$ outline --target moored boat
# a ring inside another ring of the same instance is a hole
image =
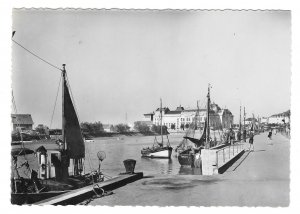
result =
[[[80,127],[79,122],[69,90],[70,90],[66,75],[65,65],[63,65],[62,74],[63,83],[62,86],[62,140],[57,140],[57,142],[41,142],[41,145],[34,151],[25,147],[36,147],[36,144],[25,145],[21,138],[21,145],[14,145],[15,148],[12,148],[13,176],[11,180],[11,203],[16,204],[31,204],[47,198],[62,194],[68,191],[86,186],[95,183],[104,181],[104,176],[100,169],[100,164],[103,159],[98,156],[99,160],[99,168],[89,173],[85,173],[84,165],[85,153],[85,142]],[[35,161],[37,164],[37,169],[29,165],[33,162],[28,160],[28,155],[32,155],[34,152],[36,156]],[[28,172],[22,174],[21,169]],[[20,159],[24,159],[22,164]]]
[[[168,144],[164,145],[163,129],[162,124],[162,100],[160,100],[160,120],[161,142],[158,142],[155,136],[154,143],[152,147],[143,148],[141,151],[142,157],[151,158],[165,158],[170,159],[171,157],[173,148],[170,145],[169,139],[168,138],[167,133],[165,133],[167,137],[167,143]]]

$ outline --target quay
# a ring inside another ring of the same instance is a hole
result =
[[[273,140],[269,140],[266,133],[262,133],[254,137],[254,151],[249,151],[247,145],[243,154],[222,174],[218,174],[210,176],[200,175],[147,175],[142,179],[135,182],[114,190],[114,194],[93,200],[89,205],[105,205],[110,206],[121,205],[162,206],[262,206],[285,207],[289,205],[290,166],[290,146],[289,139],[281,134],[273,135]]]
[[[50,198],[44,200],[39,202],[35,203],[35,205],[75,205],[87,199],[91,198],[96,195],[95,191],[97,191],[101,188],[105,191],[113,190],[129,183],[137,180],[143,178],[143,173],[141,172],[136,172],[138,173],[128,174],[122,174],[109,180],[99,183],[81,188],[75,190]]]

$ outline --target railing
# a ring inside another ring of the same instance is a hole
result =
[[[289,130],[283,129],[285,130],[279,130],[279,134],[280,133],[284,136],[290,139],[290,130]]]
[[[237,142],[232,145],[229,145],[217,150],[216,153],[216,167],[219,168],[221,167],[236,156],[243,150],[244,150],[244,142],[243,144],[241,140],[240,142]]]

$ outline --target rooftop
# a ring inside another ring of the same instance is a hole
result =
[[[286,111],[285,112],[272,115],[271,117],[280,116],[284,116],[282,117],[286,116],[286,117],[290,116],[290,110]]]
[[[13,124],[20,125],[32,125],[34,124],[32,119],[31,114],[11,114],[12,122]]]

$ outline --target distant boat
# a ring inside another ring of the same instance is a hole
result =
[[[165,158],[170,159],[171,157],[172,152],[173,148],[170,146],[169,139],[166,145],[165,147],[164,145],[163,136],[162,117],[162,100],[160,100],[160,124],[161,138],[161,142],[158,142],[155,136],[154,143],[152,147],[144,148],[141,151],[142,157],[151,158]],[[167,133],[166,134],[167,136]],[[167,138],[168,140],[168,137]]]

